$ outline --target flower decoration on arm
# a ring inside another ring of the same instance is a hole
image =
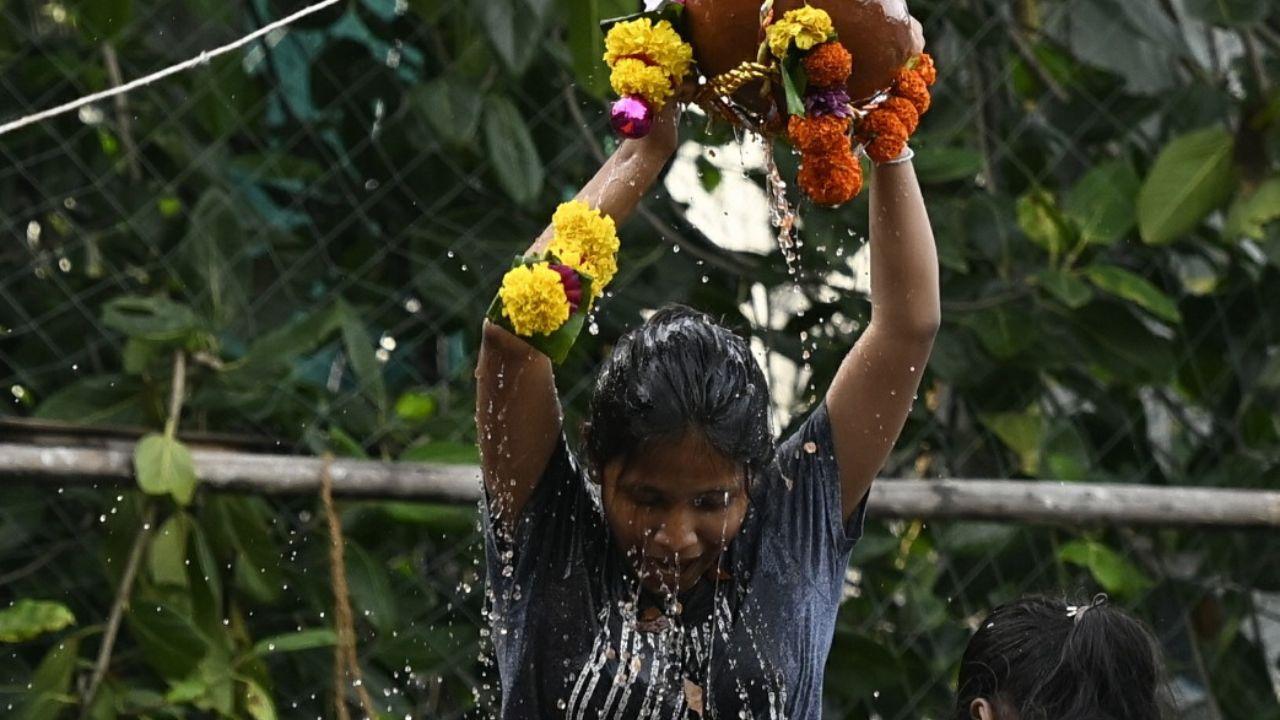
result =
[[[858,125],[856,136],[873,162],[882,163],[895,159],[904,151],[907,142],[918,126],[921,116],[930,109],[931,99],[929,87],[936,82],[937,75],[936,68],[930,55],[923,53],[908,62],[900,71],[889,90],[889,96],[868,112]]]
[[[687,76],[693,64],[693,49],[684,40],[669,20],[644,16],[615,23],[606,35],[604,60],[611,70],[610,81],[614,92],[621,96],[611,109],[611,124],[618,133],[629,138],[645,137],[651,129],[655,113],[661,110]]]
[[[488,312],[488,319],[519,335],[558,364],[562,362],[575,341],[595,301],[616,273],[619,244],[614,221],[602,213],[577,200],[561,204],[553,215],[554,237],[547,250],[537,255],[516,258],[511,269],[504,276],[499,291]]]

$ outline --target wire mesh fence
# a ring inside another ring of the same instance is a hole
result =
[[[632,3],[529,0],[350,0],[194,71],[0,139],[0,441],[21,442],[139,435],[165,427],[179,355],[186,392],[177,433],[192,446],[406,461],[475,463],[472,372],[480,322],[501,273],[615,146],[605,121],[596,20],[632,10]],[[1214,487],[1271,487],[1280,474],[1280,321],[1267,311],[1280,305],[1275,115],[1280,16],[1265,3],[934,0],[912,4],[943,72],[914,145],[943,264],[944,324],[918,403],[885,475],[928,478],[999,477]],[[106,669],[87,717],[332,717],[332,615],[324,520],[318,500],[201,493],[188,508],[130,491],[68,485],[0,488],[0,599],[60,602],[75,620],[53,615],[31,625],[49,631],[0,637],[0,709],[34,718],[77,714],[98,667]],[[1110,593],[1154,626],[1167,659],[1177,718],[1280,718],[1280,542],[1273,531],[1053,526],[873,518],[855,554],[827,677],[827,715],[856,718],[949,718],[955,668],[965,641],[987,608],[1027,592]],[[751,338],[769,372],[780,429],[810,408],[866,318],[866,200],[832,212],[804,207],[800,274],[789,276],[768,229],[761,145],[691,113],[684,120],[685,147],[622,234],[621,275],[558,377],[568,428],[575,429],[609,343],[656,306],[678,300],[711,312]],[[492,713],[496,677],[487,659],[475,508],[381,499],[341,503],[363,678],[380,709],[393,717],[465,717]],[[302,5],[272,0],[239,3],[11,0],[0,5],[0,104],[6,119],[125,82],[266,25]],[[137,555],[136,582],[109,662],[98,659],[121,580]],[[778,147],[778,162],[793,174],[796,159]]]

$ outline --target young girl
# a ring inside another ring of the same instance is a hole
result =
[[[843,363],[822,401],[798,430],[774,451],[765,378],[743,339],[689,308],[665,308],[621,339],[600,372],[586,425],[581,466],[566,445],[550,361],[524,341],[496,325],[486,324],[478,365],[477,419],[483,462],[489,613],[501,682],[503,718],[770,717],[804,720],[820,718],[823,675],[849,555],[861,532],[868,490],[905,423],[940,320],[937,263],[932,233],[909,157],[875,168],[871,198],[872,320]],[[677,147],[675,103],[671,103],[648,138],[625,141],[577,197],[622,224]],[[530,249],[540,252],[551,239],[551,228]]]
[[[1142,623],[1099,596],[1089,605],[1074,605],[1042,597],[1028,597],[997,608],[985,619],[966,649],[960,670],[955,720],[1159,720],[1161,714],[1156,692],[1160,679],[1158,652],[1153,638]]]

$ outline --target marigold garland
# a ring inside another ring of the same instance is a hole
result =
[[[861,122],[858,129],[859,139],[864,143],[867,154],[875,163],[887,162],[901,155],[907,143],[908,131],[895,113],[882,107],[870,112]]]
[[[561,274],[550,267],[548,262],[540,262],[531,266],[523,265],[511,269],[504,276],[498,293],[502,303],[502,315],[509,320],[516,334],[528,337],[537,334],[548,335],[557,330],[570,318],[570,305],[566,296]]]
[[[788,122],[788,137],[794,146],[803,153],[833,153],[849,150],[850,146],[848,135],[850,120],[832,115],[826,116],[791,116]]]
[[[828,87],[845,84],[852,72],[852,55],[839,42],[825,42],[815,47],[804,58],[803,63],[809,83],[818,87]]]
[[[839,205],[857,196],[861,192],[863,181],[861,166],[853,155],[807,156],[803,161],[796,180],[808,196],[818,204],[832,206]]]
[[[915,106],[909,101],[901,97],[891,96],[882,103],[880,108],[894,114],[905,128],[908,136],[913,135],[919,124],[920,115]]]
[[[806,5],[786,12],[781,19],[777,20],[767,27],[765,40],[771,53],[780,60],[785,58],[792,43],[799,50],[804,51],[826,41],[835,34],[834,25],[828,13],[818,8],[814,8]]]
[[[914,59],[914,64],[911,69],[915,71],[928,86],[933,86],[937,78],[937,71],[936,66],[930,54],[926,53],[922,53]]]
[[[554,236],[548,250],[564,264],[592,278],[593,284],[593,299],[610,283],[617,271],[616,255],[620,246],[613,219],[583,202],[575,200],[561,204],[554,213],[552,220]]]
[[[614,24],[606,35],[604,60],[611,70],[610,84],[620,98],[611,108],[610,119],[615,130],[627,138],[643,138],[651,131],[655,113],[663,108],[690,71],[693,61],[693,47],[686,43],[670,22],[664,19],[655,22],[648,16]]]
[[[892,86],[891,91],[892,95],[906,99],[914,105],[920,115],[926,114],[931,104],[931,98],[926,81],[915,71],[904,67],[899,73]]]

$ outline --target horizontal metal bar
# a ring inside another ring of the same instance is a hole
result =
[[[873,486],[869,507],[874,518],[963,519],[1022,523],[1242,527],[1280,527],[1280,491],[1069,482],[974,479],[918,480],[880,479]],[[480,474],[477,466],[333,459],[330,469],[335,494],[344,496],[461,503],[478,501],[480,494]],[[91,447],[0,443],[0,483],[13,484],[114,486],[133,483],[132,442],[110,441]],[[192,449],[193,458],[202,486],[217,490],[273,495],[318,493],[323,461],[314,457],[248,453],[211,449]]]

